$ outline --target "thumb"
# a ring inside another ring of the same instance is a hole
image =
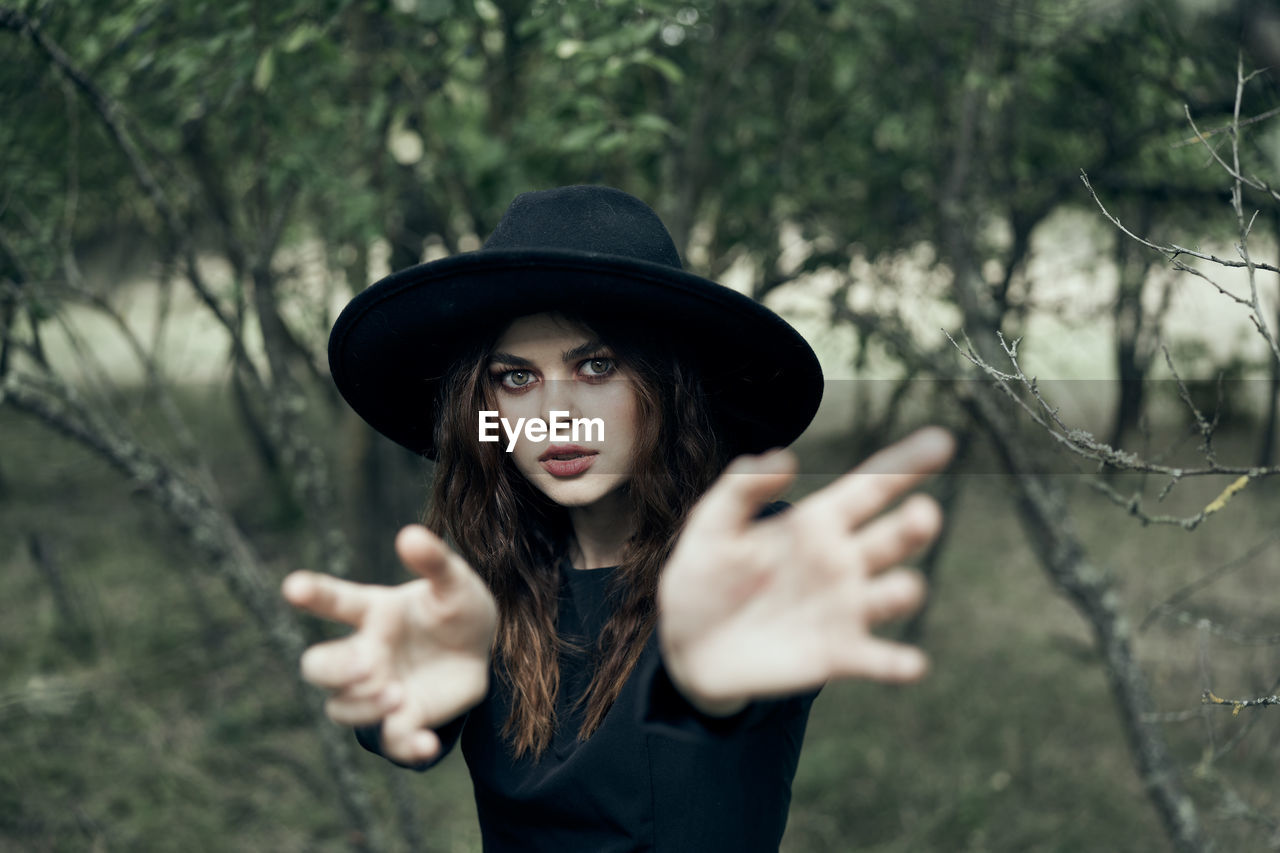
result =
[[[703,527],[731,530],[743,529],[754,520],[765,503],[783,492],[794,479],[796,471],[796,458],[790,451],[778,448],[757,456],[740,456],[730,464],[699,502],[691,514],[689,527]]]
[[[392,760],[410,766],[431,760],[439,753],[441,746],[439,738],[435,732],[425,726],[419,712],[406,704],[384,718],[380,734],[383,751]]]
[[[453,561],[460,560],[443,540],[423,526],[415,524],[404,526],[396,536],[395,546],[398,557],[409,571],[431,582],[434,589],[441,593],[457,582],[458,570]]]
[[[287,601],[294,606],[330,620],[339,621],[355,627],[360,626],[374,599],[377,590],[373,587],[314,572],[304,571],[295,571],[285,578],[282,584],[282,592]]]

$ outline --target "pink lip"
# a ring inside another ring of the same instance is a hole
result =
[[[592,466],[599,451],[594,449],[582,447],[577,445],[552,445],[540,455],[538,461],[547,472],[556,477],[566,477],[575,476],[584,472]]]

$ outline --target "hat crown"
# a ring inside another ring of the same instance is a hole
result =
[[[680,269],[682,265],[673,240],[656,213],[641,200],[617,189],[600,186],[571,186],[523,193],[512,202],[483,248],[489,250],[547,249],[619,256]]]

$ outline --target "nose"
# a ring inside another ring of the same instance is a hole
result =
[[[581,415],[579,404],[577,384],[573,379],[553,379],[546,382],[546,392],[543,397],[543,404],[544,408],[543,417],[549,421],[551,411],[568,412],[568,417],[577,417]]]

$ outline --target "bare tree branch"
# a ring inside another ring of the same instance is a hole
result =
[[[1202,143],[1213,159],[1234,179],[1241,184],[1268,194],[1275,200],[1280,201],[1280,193],[1265,182],[1255,177],[1245,177],[1239,173],[1238,152],[1233,165],[1227,163],[1201,132],[1191,114],[1189,106],[1184,105],[1184,113],[1195,134],[1195,139]],[[1237,136],[1236,132],[1241,125],[1237,116],[1229,126],[1232,133],[1233,148],[1235,148]]]
[[[1132,232],[1117,218],[1108,211],[1099,198],[1088,178],[1088,174],[1082,171],[1081,176],[1082,181],[1106,218],[1126,235],[1147,247],[1164,254],[1172,261],[1176,261],[1181,255],[1208,261],[1227,268],[1245,268],[1249,265],[1243,261],[1234,261],[1173,244],[1163,245],[1155,243]],[[1280,268],[1266,263],[1256,262],[1254,268],[1272,272],[1280,273]],[[1249,305],[1248,301],[1233,296],[1223,289],[1223,293],[1243,305]],[[1195,268],[1178,266],[1181,271],[1193,272]]]
[[[995,391],[985,382],[951,382],[946,384],[990,439],[1015,482],[1019,494],[1018,509],[1027,538],[1052,582],[1068,596],[1092,630],[1137,770],[1175,848],[1180,851],[1206,851],[1208,847],[1195,806],[1182,785],[1177,766],[1161,731],[1145,676],[1135,656],[1131,634],[1110,573],[1089,559],[1068,513],[1062,491],[1036,467],[1022,438],[1015,433],[1000,405]],[[880,335],[909,365],[925,374],[944,362],[940,353],[924,353],[896,317],[861,318],[842,301],[832,308],[850,323],[866,319],[865,333]],[[1018,378],[1011,374],[996,382],[1006,394],[1011,393],[1006,382]],[[1016,343],[1010,347],[1001,339],[1002,347],[1016,358]],[[1041,410],[1052,411],[1041,399]],[[973,359],[982,360],[970,349]]]
[[[10,29],[27,38],[68,79],[81,91],[128,162],[134,177],[175,241],[184,260],[189,282],[207,308],[230,334],[233,348],[246,362],[250,360],[237,324],[208,285],[201,273],[187,227],[151,168],[123,119],[123,108],[98,87],[71,59],[60,46],[44,35],[38,24],[16,9],[0,6],[0,28]]]
[[[1152,609],[1155,614],[1167,616],[1183,625],[1196,627],[1207,634],[1220,637],[1242,645],[1262,646],[1267,645],[1280,645],[1280,633],[1264,634],[1251,634],[1209,619],[1201,615],[1167,605],[1161,604]]]
[[[1252,707],[1258,707],[1274,705],[1280,705],[1280,695],[1274,694],[1255,698],[1235,699],[1222,699],[1209,690],[1205,690],[1202,696],[1202,703],[1231,707],[1233,716],[1238,715],[1241,709]]]
[[[307,645],[296,618],[277,591],[254,550],[233,522],[199,485],[80,402],[74,390],[49,375],[38,384],[14,371],[0,380],[0,405],[8,404],[28,414],[104,459],[153,500],[186,535],[195,550],[213,565],[237,600],[253,615],[286,670],[293,670]],[[382,847],[366,791],[355,770],[353,751],[349,737],[327,720],[317,692],[295,678],[294,685],[309,712],[347,814],[365,840],[357,846],[372,850]]]
[[[999,341],[1014,368],[1012,373],[1004,373],[984,361],[965,335],[966,345],[962,347],[951,335],[944,330],[948,338],[963,357],[993,379],[998,387],[1039,426],[1064,447],[1084,459],[1126,471],[1169,476],[1174,483],[1188,477],[1230,475],[1255,479],[1280,474],[1280,466],[1265,467],[1212,464],[1202,467],[1176,467],[1148,461],[1134,453],[1117,449],[1097,439],[1088,431],[1070,426],[1062,420],[1059,409],[1051,405],[1043,396],[1034,377],[1027,377],[1018,363],[1017,340],[1010,346],[998,332]],[[1183,525],[1190,530],[1204,518],[1222,508],[1222,504],[1211,502],[1193,521]],[[1028,393],[1036,405],[1032,406],[1015,390],[1015,386]],[[1219,496],[1223,503],[1230,498],[1230,494]]]
[[[1179,140],[1170,146],[1176,148],[1185,147],[1199,143],[1206,144],[1206,138],[1220,134],[1234,132],[1236,128],[1243,127],[1267,120],[1280,114],[1280,107],[1276,107],[1245,119],[1229,123],[1220,127],[1210,129],[1206,131],[1197,131],[1195,135]],[[1189,114],[1189,108],[1184,104],[1184,110]]]
[[[189,282],[229,336],[237,375],[269,413],[266,433],[289,462],[293,488],[311,511],[324,570],[340,577],[350,575],[351,558],[337,514],[324,456],[299,427],[299,417],[307,402],[288,374],[286,351],[291,338],[276,310],[271,262],[287,221],[289,204],[282,203],[268,216],[257,235],[252,253],[242,250],[228,234],[228,254],[249,264],[255,287],[256,307],[272,372],[271,387],[258,371],[246,347],[241,318],[225,309],[202,275],[196,254],[194,238],[123,120],[124,109],[97,86],[58,45],[44,35],[37,24],[16,10],[0,5],[0,28],[11,29],[26,37],[83,94],[130,165],[132,173],[175,242]],[[290,188],[285,197],[291,198],[297,188]]]
[[[1150,717],[1154,709],[1146,679],[1134,655],[1130,633],[1109,573],[1089,560],[1074,529],[1059,489],[1037,470],[988,387],[974,383],[963,383],[964,403],[977,420],[988,430],[1010,473],[1014,475],[1020,495],[1019,510],[1030,541],[1051,578],[1073,601],[1093,630],[1135,763],[1176,849],[1183,851],[1203,851],[1209,849],[1194,805],[1182,785],[1175,762],[1162,735]]]

